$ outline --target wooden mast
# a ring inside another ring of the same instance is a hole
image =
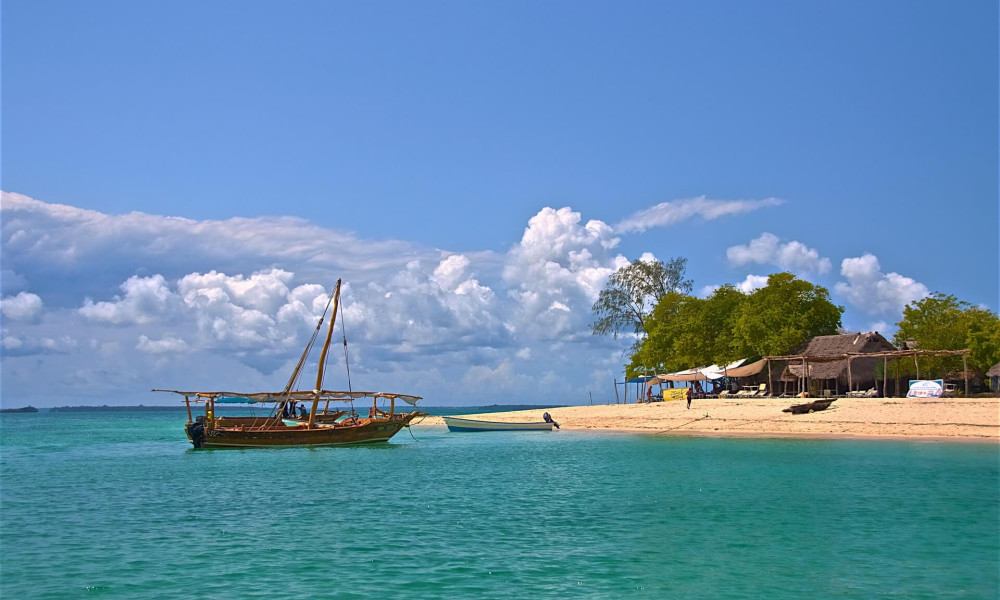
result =
[[[318,406],[322,389],[323,376],[327,353],[330,345],[338,308],[341,288],[341,279],[338,279],[333,300],[334,306],[326,338],[321,353],[319,361],[316,382],[314,390],[314,399],[307,426],[311,429],[314,425],[316,415],[318,411]]]

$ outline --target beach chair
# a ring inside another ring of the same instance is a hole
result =
[[[755,395],[757,397],[766,397],[769,395],[767,391],[767,384],[761,383]]]

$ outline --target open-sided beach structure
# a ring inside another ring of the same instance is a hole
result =
[[[818,336],[801,346],[796,354],[781,356],[765,356],[770,374],[772,362],[784,362],[786,366],[779,379],[786,384],[796,382],[795,391],[800,393],[817,387],[814,382],[820,381],[819,395],[840,395],[846,372],[846,387],[843,391],[848,395],[863,393],[868,396],[885,396],[889,381],[888,372],[889,360],[912,359],[915,367],[916,377],[920,378],[919,357],[962,356],[965,393],[969,393],[969,375],[967,365],[968,349],[956,350],[945,350],[897,349],[876,331],[828,336]],[[876,365],[882,362],[882,378],[880,387]],[[831,382],[834,388],[824,387]]]
[[[873,332],[839,334],[814,337],[797,348],[790,357],[777,357],[789,359],[779,379],[783,384],[797,383],[796,389],[802,391],[807,388],[802,380],[820,381],[826,395],[835,395],[875,387],[876,371],[874,357],[848,357],[857,354],[865,355],[897,350],[890,342],[877,332]]]
[[[997,363],[988,370],[986,374],[989,382],[989,386],[992,391],[996,392],[1000,391],[1000,363]]]
[[[890,361],[912,360],[913,372],[918,380],[921,376],[920,357],[961,356],[965,395],[969,393],[968,349],[956,350],[924,350],[907,345],[902,349],[898,349],[877,331],[865,332],[817,336],[800,345],[790,355],[766,356],[749,363],[744,359],[723,366],[713,365],[643,378],[649,385],[683,383],[714,382],[724,377],[730,380],[740,379],[744,389],[734,395],[741,396],[752,387],[751,396],[790,396],[808,393],[812,395],[832,397],[844,396],[883,397],[888,395]],[[993,390],[1000,388],[1000,363],[987,372]],[[895,394],[905,395],[904,382],[895,380]],[[957,372],[951,379],[959,379]]]

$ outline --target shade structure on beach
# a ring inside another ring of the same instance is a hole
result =
[[[725,366],[712,365],[705,367],[701,367],[657,376],[660,381],[686,382],[715,380],[725,376],[737,376],[730,373],[736,369],[745,362],[746,359],[741,359]]]
[[[684,371],[669,374],[659,375],[658,378],[663,381],[685,382],[702,381],[707,381],[719,377],[710,377],[701,369],[692,369]]]
[[[738,366],[734,368],[727,368],[724,375],[729,377],[738,378],[755,375],[761,372],[764,368],[766,364],[766,359],[761,359],[753,363],[746,365]]]

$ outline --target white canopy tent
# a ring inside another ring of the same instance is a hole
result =
[[[741,359],[732,363],[723,366],[713,365],[686,370],[668,374],[658,375],[657,378],[661,383],[666,381],[681,382],[708,381],[716,380],[728,375],[732,371],[743,365],[746,359]]]

